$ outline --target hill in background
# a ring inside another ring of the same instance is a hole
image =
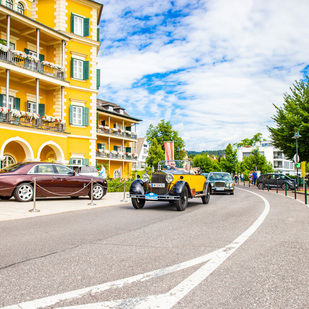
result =
[[[220,157],[221,157],[225,154],[225,150],[206,150],[204,151],[199,152],[195,151],[187,151],[188,156],[193,155],[193,156],[201,154],[206,153],[210,155],[214,155]]]

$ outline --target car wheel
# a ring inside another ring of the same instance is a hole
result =
[[[258,185],[258,189],[261,190],[263,189],[263,183],[259,183]]]
[[[210,199],[210,191],[211,191],[209,187],[207,187],[207,189],[206,193],[202,198],[202,200],[203,204],[208,204]]]
[[[33,198],[33,186],[29,183],[23,183],[19,185],[16,188],[14,192],[14,196],[17,201],[22,202],[27,202],[32,200]]]
[[[182,191],[180,197],[180,199],[175,201],[176,209],[179,211],[184,211],[186,209],[188,202],[188,190],[186,186],[185,186]]]
[[[142,209],[144,207],[145,203],[145,199],[132,198],[131,200],[132,202],[133,207],[136,209]]]
[[[102,198],[104,195],[104,189],[102,185],[97,183],[93,185],[93,200],[98,200],[102,199]],[[91,199],[91,192],[89,192],[89,196]]]
[[[283,190],[290,190],[290,188],[289,184],[285,183],[283,183],[281,187]]]

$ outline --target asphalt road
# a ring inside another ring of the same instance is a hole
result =
[[[237,188],[234,196],[228,195],[212,195],[209,205],[200,204],[200,200],[191,200],[185,212],[178,212],[171,204],[150,202],[141,211],[122,205],[21,220],[0,222],[0,307],[20,304],[13,308],[58,308],[79,306],[97,308],[309,308],[308,282],[309,278],[309,211],[308,207],[290,198],[262,191]]]

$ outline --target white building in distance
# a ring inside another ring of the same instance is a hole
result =
[[[266,157],[267,162],[271,162],[275,171],[278,172],[288,174],[292,174],[296,173],[295,170],[294,162],[288,159],[287,158],[280,149],[276,148],[272,145],[270,141],[262,141],[264,142],[254,144],[253,146],[243,146],[237,147],[237,156],[240,163],[244,157],[251,155],[253,150],[258,149],[260,153]]]

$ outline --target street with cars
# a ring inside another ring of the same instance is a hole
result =
[[[134,209],[129,201],[116,203],[112,206],[100,207],[98,200],[96,208],[88,206],[83,210],[44,216],[13,220],[1,221],[0,260],[0,307],[23,308],[99,308],[306,308],[309,302],[307,287],[309,276],[307,253],[309,248],[308,235],[309,208],[303,203],[285,195],[236,184],[235,194],[217,193],[211,195],[209,204],[203,204],[200,198],[189,200],[186,210],[178,213],[170,202],[159,203],[148,201],[143,209]],[[19,203],[9,200],[16,207],[27,203]],[[85,203],[85,198],[80,198],[74,203]],[[61,198],[51,203],[61,203]]]

